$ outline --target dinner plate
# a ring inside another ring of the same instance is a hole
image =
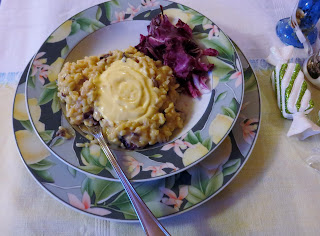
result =
[[[156,216],[162,218],[174,216],[192,209],[209,200],[229,184],[245,164],[256,142],[260,125],[261,109],[259,90],[255,75],[245,58],[241,56],[244,67],[245,85],[244,101],[240,114],[232,131],[219,147],[204,160],[188,170],[166,178],[140,183],[132,183],[141,197]],[[37,136],[29,121],[24,101],[25,97],[24,89],[28,66],[22,76],[17,89],[14,102],[13,117],[14,132],[18,148],[25,166],[37,182],[52,196],[67,206],[86,214],[108,220],[132,222],[138,220],[120,183],[92,177],[76,170],[63,162],[50,153]],[[34,114],[40,113],[40,108],[35,99],[31,98],[27,100]],[[134,171],[140,171],[140,166],[133,160],[129,160],[130,166]],[[38,123],[39,128],[46,129],[42,123]]]
[[[96,145],[92,144],[78,132],[74,131],[74,137],[68,140],[55,135],[60,126],[73,129],[62,114],[57,94],[56,78],[64,62],[69,61],[75,61],[89,55],[96,55],[116,49],[124,49],[131,45],[135,45],[139,43],[140,34],[147,34],[147,26],[152,18],[160,13],[159,5],[163,6],[164,14],[168,15],[172,22],[180,18],[192,27],[194,39],[205,48],[216,48],[220,54],[216,57],[205,57],[209,62],[215,64],[213,71],[209,75],[211,92],[203,95],[198,99],[193,99],[189,96],[183,94],[179,100],[178,108],[187,115],[184,128],[177,133],[169,143],[157,144],[148,149],[134,151],[124,150],[115,150],[117,157],[129,178],[138,182],[163,178],[180,172],[194,165],[206,157],[218,147],[231,130],[237,119],[243,99],[243,73],[240,59],[232,43],[224,33],[211,21],[201,14],[185,6],[168,1],[118,1],[114,0],[90,8],[74,16],[62,24],[46,41],[38,51],[32,61],[27,77],[26,93],[28,99],[34,99],[39,112],[33,116],[31,112],[30,117],[31,124],[46,147],[64,162],[80,171],[88,173],[103,179],[118,181],[115,173],[106,157]],[[29,103],[28,112],[33,110],[33,105]],[[131,163],[135,163],[136,167],[132,168]]]

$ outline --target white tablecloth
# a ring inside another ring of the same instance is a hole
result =
[[[178,1],[199,11],[210,18],[237,43],[254,65],[261,88],[262,102],[262,122],[260,134],[255,148],[247,164],[229,186],[208,202],[192,211],[163,221],[163,223],[172,235],[319,235],[320,226],[319,222],[320,212],[320,175],[305,164],[303,160],[313,153],[320,153],[319,135],[302,142],[292,138],[287,138],[286,135],[290,122],[283,119],[278,115],[276,104],[268,77],[271,72],[259,67],[261,60],[266,57],[272,45],[282,45],[275,33],[275,25],[279,19],[289,16],[295,3],[289,0],[227,0],[184,0]],[[21,72],[41,44],[55,28],[71,16],[84,9],[103,1],[95,0],[88,1],[72,0],[2,0],[0,7],[0,136],[1,147],[0,152],[0,235],[144,235],[139,224],[114,223],[85,216],[66,207],[48,195],[32,178],[22,163],[15,145],[12,129],[12,103],[15,87]],[[317,102],[320,103],[320,91],[312,89]],[[296,55],[303,55],[303,50],[295,50]],[[310,116],[316,120],[315,112]]]

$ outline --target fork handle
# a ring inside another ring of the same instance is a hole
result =
[[[170,235],[153,214],[140,197],[135,190],[121,168],[115,157],[106,143],[104,138],[101,132],[94,135],[101,147],[117,174],[130,200],[137,215],[145,233],[149,236],[161,236],[163,235],[170,236]]]

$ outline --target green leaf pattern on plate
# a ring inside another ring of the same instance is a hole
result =
[[[40,137],[47,143],[51,141],[53,136],[54,132],[53,130],[48,130],[40,132],[39,133]]]
[[[80,24],[75,20],[74,22],[73,20],[71,27],[71,31],[69,35],[70,36],[76,34],[80,29]]]
[[[67,44],[61,51],[61,57],[65,57],[69,52],[69,47]]]
[[[44,182],[53,183],[55,182],[49,170],[51,167],[55,166],[55,163],[49,160],[45,159],[36,163],[28,165],[36,175],[40,177]]]
[[[150,10],[149,12],[148,12],[144,15],[145,19],[147,16],[148,18],[151,12]]]
[[[186,138],[185,137],[185,141],[186,141],[194,145],[195,144],[199,143],[200,141],[193,131],[189,131]]]
[[[77,173],[76,169],[73,168],[69,166],[67,166],[67,168],[70,174],[74,177],[76,177],[76,173]]]
[[[34,173],[42,179],[45,181],[43,182],[54,183],[54,180],[51,175],[49,171],[46,170],[42,171],[38,170],[34,170]]]
[[[65,138],[61,137],[55,137],[51,144],[50,143],[50,147],[58,146],[63,144],[65,142]]]
[[[51,105],[52,112],[55,113],[59,111],[60,109],[61,108],[59,99],[57,94],[59,93],[56,91],[55,92],[52,99],[53,101]]]
[[[160,158],[164,156],[161,154],[155,154],[148,157],[153,158]]]
[[[83,181],[81,185],[81,191],[82,193],[87,192],[91,198],[93,195],[93,179],[88,177],[86,177]]]
[[[254,75],[253,71],[249,66],[248,68],[244,70],[245,89],[245,91],[252,91],[256,89],[257,82]]]
[[[49,83],[44,85],[44,88],[47,89],[52,89],[56,90],[57,89],[57,85],[56,82],[51,82]]]
[[[227,91],[224,92],[219,94],[215,100],[215,103],[219,102],[219,101],[224,99],[226,97],[227,93]]]
[[[47,170],[56,164],[48,160],[44,159],[45,160],[41,160],[41,161],[34,164],[29,164],[29,167],[33,169],[33,170],[42,171]]]
[[[190,23],[194,25],[198,25],[202,24],[203,20],[204,20],[204,16],[202,15],[196,14],[198,15],[194,15],[191,20]]]
[[[222,167],[224,168],[223,171],[223,175],[225,176],[230,175],[236,172],[240,166],[241,162],[241,159],[234,159],[229,161]]]
[[[99,21],[102,15],[102,11],[100,7],[99,8],[98,6],[95,14],[95,18],[89,18],[84,16],[83,14],[77,15],[72,18],[71,31],[69,35],[70,36],[71,36],[77,33],[81,30],[88,33],[91,33],[105,26],[101,21]]]
[[[98,204],[102,203],[106,201],[111,197],[117,193],[123,190],[123,187],[121,183],[117,182],[107,182],[103,180],[99,179],[94,179],[92,184],[93,190],[95,194],[96,198],[95,197],[95,202]]]
[[[55,89],[49,89],[45,88],[41,94],[39,98],[38,104],[41,105],[45,104],[51,101],[53,98],[56,91]]]
[[[236,100],[233,98],[230,103],[229,106],[229,107],[222,106],[222,113],[227,116],[232,117],[230,118],[235,119],[236,115],[235,115],[238,108],[238,104]]]
[[[98,20],[99,21],[102,15],[102,11],[100,7],[98,7],[98,9],[96,13],[96,20]]]
[[[212,138],[210,137],[208,138],[202,142],[203,146],[207,148],[209,151],[211,149],[212,145]]]
[[[32,125],[29,120],[24,120],[26,121],[20,121],[20,124],[27,130],[31,132],[34,132]]]

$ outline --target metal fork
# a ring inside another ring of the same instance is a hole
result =
[[[107,144],[102,133],[101,128],[99,125],[90,127],[88,126],[78,126],[83,132],[93,136],[99,143],[103,151],[107,157],[113,168],[116,172],[129,198],[138,217],[144,231],[145,231],[146,235],[155,236],[165,235],[169,236],[170,235],[153,214],[140,197],[135,190],[121,168],[114,155]]]

